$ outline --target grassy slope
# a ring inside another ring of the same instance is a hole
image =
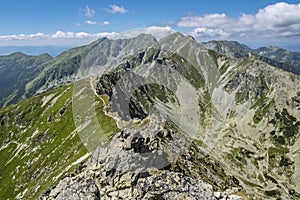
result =
[[[45,54],[38,56],[30,56],[20,53],[16,53],[6,56],[0,56],[0,86],[1,90],[0,97],[0,107],[4,105],[8,105],[16,102],[22,99],[22,95],[24,94],[25,85],[33,79],[34,79],[37,74],[42,70],[44,64],[53,59],[49,55]]]
[[[24,191],[24,196],[20,199],[36,199],[49,187],[54,184],[67,172],[75,169],[79,165],[71,165],[76,161],[88,152],[81,142],[79,137],[75,131],[75,126],[73,121],[72,106],[72,84],[23,101],[18,104],[0,109],[0,199],[14,199]],[[103,101],[97,98],[97,104],[96,109],[98,118],[102,127],[112,135],[118,131],[114,120],[103,113]],[[43,107],[43,101],[49,96],[49,100]],[[64,113],[61,109],[66,108]],[[52,120],[48,121],[50,115]]]

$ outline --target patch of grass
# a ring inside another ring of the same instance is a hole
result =
[[[266,190],[264,193],[268,196],[280,196],[281,194],[279,190],[275,189],[273,190]]]
[[[254,153],[254,152],[248,150],[244,148],[236,148],[231,150],[232,158],[234,158],[235,161],[240,163],[244,165],[247,165],[247,160],[251,158]]]
[[[98,119],[98,121],[107,138],[112,139],[112,138],[116,133],[120,131],[117,126],[115,120],[109,116],[105,115],[104,111],[103,110],[105,105],[103,103],[99,97],[95,97],[96,104],[95,109],[96,111],[96,115]],[[107,94],[105,97],[104,95],[100,97],[103,98],[104,102],[108,103],[108,98]]]
[[[273,107],[275,103],[274,104],[274,100],[270,101],[269,103],[265,103],[265,99],[266,98],[257,100],[257,105],[258,103],[257,107],[259,108],[257,108],[253,117],[253,120],[255,124],[259,123],[266,115],[269,110],[269,109]]]
[[[207,144],[205,144],[202,140],[196,139],[193,140],[193,141],[198,147],[207,148],[208,147]]]
[[[241,104],[247,101],[248,99],[248,92],[246,91],[240,91],[242,92],[237,92],[235,97],[235,101],[237,104]]]
[[[203,88],[205,85],[205,80],[203,76],[199,72],[196,68],[195,66],[194,66],[185,59],[176,54],[172,54],[168,59],[176,63],[176,70],[188,80],[196,89]]]
[[[297,140],[299,137],[299,133],[300,121],[295,117],[289,114],[289,113],[285,107],[281,112],[277,111],[275,113],[276,120],[274,120],[272,121],[275,127],[277,127],[277,132],[281,132],[283,134],[281,135],[277,135],[273,137],[275,142],[276,143],[282,145],[290,145],[290,146],[294,145]]]
[[[209,49],[208,52],[208,54],[212,57],[214,62],[217,67],[218,65],[218,61],[217,60],[219,56],[219,54],[216,54],[218,53],[214,51]]]
[[[243,164],[237,160],[237,158],[231,153],[226,153],[226,158],[233,163],[234,163],[234,165],[238,166],[240,168],[244,167],[243,166]]]
[[[289,153],[289,149],[284,147],[271,147],[268,149],[268,153],[271,155],[278,154],[283,155],[281,154]]]
[[[271,176],[266,173],[263,174],[266,179],[269,180],[275,184],[278,184],[277,180]]]
[[[230,66],[228,61],[224,63],[219,70],[219,71],[221,75],[225,73],[229,67]]]
[[[261,186],[248,180],[241,178],[240,178],[244,183],[245,184],[251,187],[256,187],[261,188]]]
[[[72,104],[71,100],[72,96],[72,85],[70,85],[53,90],[23,101],[18,104],[0,109],[0,120],[6,120],[0,127],[0,142],[2,149],[0,152],[0,199],[15,199],[17,195],[28,189],[23,199],[37,199],[46,189],[60,180],[61,172],[65,171],[75,161],[87,153],[87,151],[75,131],[75,126],[73,121]],[[44,107],[42,107],[42,98],[51,94],[54,94]],[[56,103],[51,104],[51,101],[58,96]],[[65,107],[65,111],[60,113],[60,110]],[[51,114],[52,120],[47,119]],[[14,155],[15,158],[8,162]],[[53,177],[57,177],[56,182]],[[7,144],[7,148],[3,148]]]

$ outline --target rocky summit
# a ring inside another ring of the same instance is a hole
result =
[[[66,176],[60,181],[58,185],[49,189],[42,195],[40,199],[101,199],[133,199],[210,199],[245,199],[239,195],[244,193],[236,178],[225,173],[221,166],[221,164],[199,149],[196,145],[192,143],[172,129],[167,122],[162,122],[160,126],[157,126],[159,119],[150,116],[144,120],[149,120],[147,127],[132,129],[134,130],[125,129],[116,134],[108,147],[97,149],[89,160],[81,165],[77,173],[72,173]]]
[[[71,49],[54,58],[47,55],[32,57],[21,54],[0,57],[0,69],[10,70],[11,59],[17,58],[16,67],[26,79],[13,79],[13,84],[19,86],[6,89],[0,98],[1,105],[8,105],[0,108],[0,199],[209,199],[215,200],[224,199],[246,200],[251,199],[300,199],[300,157],[299,153],[300,111],[300,80],[297,61],[287,62],[289,56],[297,60],[297,55],[269,47],[265,49],[253,50],[236,42],[225,41],[197,42],[193,37],[175,33],[158,40],[150,35],[143,34],[134,38],[113,40],[102,38],[86,46]],[[285,57],[279,56],[283,52]]]

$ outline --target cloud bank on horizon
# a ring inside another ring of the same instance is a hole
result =
[[[177,24],[180,27],[193,27],[195,28],[190,34],[196,37],[220,37],[224,38],[237,37],[251,37],[260,35],[262,38],[275,37],[279,38],[286,37],[300,37],[300,4],[289,4],[282,2],[272,5],[271,5],[259,10],[255,15],[247,14],[243,14],[237,18],[232,18],[224,14],[214,13],[216,14],[209,14],[201,16],[190,16],[182,18]]]
[[[51,34],[47,33],[20,34],[6,35],[0,35],[0,46],[11,45],[79,45],[86,44],[100,37],[107,37],[113,39],[134,37],[142,33],[152,34],[158,38],[161,38],[176,31],[179,31],[192,36],[199,40],[226,39],[230,40],[249,41],[253,40],[270,42],[271,41],[291,42],[300,41],[300,3],[296,4],[292,4],[281,2],[272,4],[260,9],[253,14],[247,14],[243,13],[236,17],[231,17],[224,13],[211,13],[200,15],[189,15],[176,19],[164,26],[150,26],[146,28],[123,31],[118,32],[110,31],[91,33],[83,31],[79,32],[65,31],[57,31]],[[85,24],[93,26],[108,26],[112,24],[110,20],[105,20],[98,22],[92,18],[96,15],[96,11],[88,6],[79,10],[80,15],[86,17]],[[131,11],[122,6],[113,4],[104,11],[113,14],[126,15]],[[81,26],[80,22],[75,25]]]
[[[10,35],[0,36],[0,45],[5,46],[15,45],[22,44],[28,42],[33,46],[48,45],[62,45],[60,44],[69,45],[79,44],[81,45],[86,44],[100,38],[106,37],[110,39],[122,39],[135,37],[141,34],[150,34],[154,36],[158,39],[162,38],[168,35],[177,32],[168,26],[162,27],[151,26],[147,28],[136,29],[125,31],[119,33],[113,32],[103,32],[95,33],[77,32],[79,33],[69,32],[58,31],[53,34],[48,34],[40,33],[25,35],[26,34],[14,35]]]

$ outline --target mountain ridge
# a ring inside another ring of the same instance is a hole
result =
[[[245,58],[253,56],[257,57],[263,61],[268,63],[276,67],[293,73],[299,75],[300,73],[300,68],[299,57],[300,53],[289,51],[276,46],[266,47],[262,47],[257,49],[253,49],[236,41],[228,41],[224,40],[222,41],[214,41],[204,42],[203,44],[209,49],[216,51],[217,53],[226,55],[232,58]]]
[[[5,187],[1,188],[3,198],[17,198],[49,199],[72,198],[77,195],[83,198],[99,199],[122,198],[167,199],[190,198],[223,199],[228,197],[235,199],[300,199],[299,173],[300,123],[300,76],[272,66],[258,56],[231,57],[207,48],[190,37],[175,33],[158,41],[146,34],[132,40],[118,40],[100,39],[89,45],[73,49],[48,62],[43,72],[50,73],[40,77],[41,84],[32,91],[38,91],[41,87],[54,81],[58,81],[55,90],[45,87],[47,91],[18,103],[0,109],[0,155],[3,159],[0,180]],[[84,75],[92,75],[85,78],[75,76],[80,69]],[[191,191],[186,188],[187,183],[193,183]],[[98,130],[102,136],[97,138]],[[156,183],[155,187],[147,186]],[[74,79],[65,79],[74,76]]]
[[[19,91],[21,94],[9,101],[9,93],[12,94],[14,92],[11,88],[8,93],[2,97],[6,99],[0,102],[0,106],[6,105],[11,103],[15,103],[25,97],[30,97],[36,94],[61,85],[67,83],[69,83],[83,77],[96,72],[104,66],[106,68],[119,62],[122,57],[133,52],[148,46],[152,46],[158,48],[158,43],[164,40],[157,41],[155,37],[147,34],[141,34],[140,36],[129,39],[125,39],[111,40],[107,38],[101,38],[88,45],[72,48],[48,60],[52,62],[41,63],[40,72],[36,72],[30,80],[26,83],[22,82],[18,84],[21,88],[25,87],[25,91]],[[258,56],[264,61],[270,64],[291,72],[298,74],[300,73],[298,62],[291,61],[283,63],[281,59],[270,59],[270,57],[263,57],[253,50],[246,46],[234,41],[214,41],[202,43],[198,43],[195,39],[189,36],[186,36],[181,33],[174,33],[172,37],[182,39],[186,38],[187,43],[190,39],[203,46],[204,48],[214,50],[219,54],[223,54],[233,58],[247,58],[250,54]],[[111,50],[107,52],[101,52],[100,48],[104,49],[111,48]],[[114,57],[120,52],[119,58]],[[143,44],[145,41],[150,42],[149,44]],[[79,68],[83,70],[80,72],[76,71]],[[119,50],[125,48],[123,53]],[[106,53],[114,53],[108,56]],[[127,45],[127,47],[123,46],[121,45]],[[4,59],[6,56],[2,56]]]
[[[6,105],[11,103],[15,103],[23,97],[24,93],[23,93],[25,85],[33,79],[42,69],[42,65],[53,58],[47,54],[43,54],[39,56],[31,56],[21,53],[14,53],[7,56],[0,56],[0,84],[3,89],[0,96],[0,106]]]

